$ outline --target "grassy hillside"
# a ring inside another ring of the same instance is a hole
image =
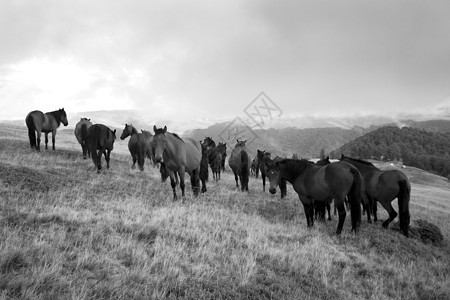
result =
[[[186,202],[172,202],[170,184],[160,182],[158,172],[147,164],[144,173],[130,169],[131,161],[126,149],[126,141],[116,141],[116,148],[111,155],[111,168],[97,175],[91,161],[82,159],[81,151],[70,131],[57,132],[56,151],[31,151],[22,128],[0,126],[0,298],[51,299],[237,299],[448,299],[450,295],[450,223],[450,185],[439,177],[413,168],[404,169],[412,180],[411,212],[413,229],[421,219],[437,225],[442,231],[444,242],[436,245],[423,242],[417,235],[407,239],[396,230],[383,230],[380,224],[363,224],[358,235],[350,234],[349,214],[341,237],[335,236],[337,218],[307,230],[302,206],[289,186],[287,199],[280,200],[278,195],[263,194],[260,181],[252,178],[250,182],[250,193],[241,193],[235,188],[234,179],[227,170],[219,183],[208,182],[208,193],[193,199],[188,180]],[[381,218],[387,218],[385,211],[379,207]]]

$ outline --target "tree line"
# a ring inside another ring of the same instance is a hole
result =
[[[353,140],[347,143],[330,153],[330,158],[339,158],[342,154],[363,159],[375,159],[383,161],[401,161],[406,165],[417,167],[436,174],[450,178],[450,132],[432,132],[409,127],[400,128],[395,126],[386,126],[377,129]]]

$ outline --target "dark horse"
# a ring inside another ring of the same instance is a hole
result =
[[[221,151],[216,146],[215,142],[210,137],[206,137],[203,142],[202,145],[202,152],[203,150],[207,156],[208,162],[213,174],[213,179],[217,182],[220,178],[221,169],[222,157]],[[204,150],[203,149],[204,146]]]
[[[382,223],[383,227],[387,228],[390,222],[392,222],[398,214],[394,209],[391,202],[396,198],[398,199],[400,226],[400,228],[405,236],[408,236],[408,232],[410,220],[409,206],[411,187],[410,183],[406,175],[399,170],[380,170],[371,163],[363,160],[347,157],[342,154],[341,159],[339,160],[347,162],[355,166],[360,172],[363,178],[365,185],[365,190],[369,203],[369,212],[371,208],[374,217],[374,221],[377,221],[377,206],[376,201],[380,202],[382,206],[386,209],[389,215],[388,219]],[[370,216],[368,213],[368,217],[370,221]]]
[[[217,148],[221,155],[222,156],[221,167],[222,172],[226,171],[225,170],[225,163],[227,154],[227,150],[226,143],[219,142],[219,145],[218,143]]]
[[[200,188],[200,166],[202,155],[200,143],[194,139],[188,138],[182,139],[176,134],[167,132],[167,127],[157,129],[154,125],[154,133],[152,145],[152,152],[154,153],[155,163],[164,162],[165,166],[170,178],[174,200],[177,200],[176,187],[176,176],[178,176],[183,199],[185,196],[185,185],[184,180],[186,171],[190,175],[193,192],[195,196],[198,196]],[[204,189],[206,191],[206,185]]]
[[[106,126],[102,124],[94,124],[89,128],[88,133],[88,138],[89,148],[91,153],[91,157],[94,164],[97,168],[97,173],[100,173],[102,168],[101,161],[101,157],[103,153],[107,164],[107,168],[109,168],[110,154],[113,149],[113,147],[116,137],[116,130],[112,131]]]
[[[128,143],[128,148],[132,157],[133,163],[131,167],[134,170],[135,166],[137,160],[140,171],[144,171],[144,166],[145,158],[150,152],[150,144],[153,138],[151,134],[147,131],[140,133],[138,133],[137,129],[131,124],[126,124],[120,137],[121,140],[123,140],[129,136],[131,136]]]
[[[88,145],[88,141],[87,137],[88,129],[92,126],[92,122],[90,122],[90,119],[85,118],[81,118],[79,122],[76,125],[75,130],[74,128],[74,133],[78,141],[82,147],[83,158],[86,159],[87,155],[89,155],[90,157],[90,153]]]
[[[262,151],[258,149],[257,151],[257,155],[255,159],[256,174],[256,178],[258,178],[258,174],[260,170],[261,172],[261,176],[263,184],[263,191],[265,192],[266,171],[268,161],[271,161],[271,153],[267,152],[264,150]]]
[[[62,122],[64,126],[68,125],[67,117],[66,113],[63,108],[58,110],[50,112],[44,113],[40,111],[36,110],[29,113],[26,117],[25,121],[28,128],[28,132],[30,144],[31,148],[34,148],[38,151],[40,151],[40,144],[41,132],[45,132],[45,149],[48,149],[48,133],[52,131],[52,149],[55,150],[55,137],[57,128],[58,128]],[[36,137],[36,131],[37,133],[37,140]]]
[[[360,226],[361,220],[361,187],[362,181],[361,176],[357,169],[349,164],[341,162],[332,163],[326,166],[317,166],[306,160],[285,159],[275,163],[276,168],[273,172],[269,172],[270,186],[270,192],[275,193],[280,177],[284,178],[291,183],[294,189],[297,193],[304,207],[308,228],[314,225],[314,202],[319,201],[329,203],[333,197],[339,212],[339,219],[336,234],[341,233],[346,215],[346,211],[344,205],[344,200],[347,195],[351,204],[351,208],[352,230],[356,232]]]
[[[249,174],[250,172],[249,151],[246,147],[246,141],[241,141],[237,140],[237,143],[235,147],[232,151],[229,158],[228,163],[234,174],[236,183],[236,187],[239,188],[238,178],[241,184],[241,191],[248,191]]]

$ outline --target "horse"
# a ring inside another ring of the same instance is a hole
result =
[[[48,133],[52,131],[52,149],[55,150],[55,141],[56,131],[62,122],[64,126],[68,125],[67,115],[63,108],[57,110],[45,113],[37,110],[31,112],[26,116],[25,121],[28,128],[28,133],[29,137],[30,145],[32,149],[34,148],[38,151],[40,151],[40,146],[41,132],[45,132],[45,149],[48,149]],[[36,137],[36,131],[37,133],[37,140]]]
[[[103,153],[107,164],[107,168],[109,168],[110,154],[113,149],[113,147],[116,137],[116,130],[112,131],[106,126],[102,124],[93,124],[88,130],[88,142],[92,160],[94,164],[97,168],[97,173],[100,173],[102,168],[101,161],[101,157]]]
[[[185,171],[190,175],[192,189],[195,196],[198,196],[200,188],[200,166],[202,155],[201,144],[197,141],[191,138],[185,138],[184,140],[176,134],[167,131],[167,125],[163,128],[157,128],[155,125],[153,128],[155,135],[153,136],[152,151],[154,154],[155,163],[164,162],[167,171],[169,175],[173,192],[173,199],[177,201],[176,186],[176,176],[178,176],[183,199],[185,196]],[[204,177],[201,182],[205,185],[201,189],[206,191],[206,180]]]
[[[135,167],[136,161],[138,162],[139,170],[142,171],[144,170],[145,157],[149,155],[150,150],[150,145],[152,138],[151,133],[147,131],[144,133],[138,133],[137,129],[131,124],[126,124],[119,139],[123,140],[129,136],[130,138],[128,144],[128,148],[132,157],[133,163],[131,167],[133,170]]]
[[[263,184],[263,192],[265,192],[266,169],[266,162],[271,161],[271,153],[264,151],[266,150],[260,151],[262,150],[257,149],[257,155],[255,160],[256,168],[256,174],[258,174],[258,171],[261,171],[261,176]]]
[[[211,137],[205,137],[203,143],[204,143],[206,148],[208,149],[209,148],[214,148],[216,147],[216,143],[214,141]]]
[[[205,155],[207,155],[209,165],[213,174],[213,179],[217,182],[220,178],[221,166],[222,160],[222,156],[221,151],[217,148],[215,143],[212,139],[211,137],[206,137],[203,142],[203,144],[201,141],[202,147],[202,151],[205,151]]]
[[[221,169],[223,173],[225,170],[225,163],[227,154],[227,150],[226,143],[219,142],[218,146],[217,144],[217,149],[220,153],[222,157],[221,165]]]
[[[351,210],[352,230],[356,233],[359,228],[361,221],[361,187],[362,181],[360,173],[355,167],[343,162],[338,162],[332,163],[326,166],[318,166],[306,160],[284,159],[275,163],[276,168],[272,168],[269,173],[270,185],[269,191],[275,195],[280,176],[290,182],[297,193],[304,207],[308,227],[314,226],[314,204],[316,201],[324,203],[329,203],[333,197],[339,212],[339,219],[336,234],[341,234],[346,215],[346,211],[344,205],[344,200],[347,195],[351,204]]]
[[[389,215],[389,218],[382,223],[383,228],[388,228],[390,222],[392,222],[398,214],[394,209],[391,202],[396,198],[398,199],[399,214],[400,224],[400,228],[404,235],[408,237],[408,233],[410,220],[409,206],[411,187],[409,180],[405,174],[399,170],[381,170],[373,165],[372,163],[359,159],[347,157],[342,154],[340,161],[343,161],[353,165],[358,169],[362,176],[365,184],[365,193],[369,201],[369,210],[371,209],[374,216],[374,221],[378,221],[377,214],[377,200],[385,208]],[[368,218],[370,221],[370,211],[368,214]]]
[[[236,187],[239,188],[238,178],[240,180],[241,186],[241,191],[248,191],[248,186],[250,169],[249,156],[250,158],[249,151],[246,147],[246,141],[241,141],[237,140],[235,147],[232,151],[229,158],[228,163],[234,174],[236,183]]]
[[[85,118],[81,118],[79,122],[77,123],[75,128],[74,131],[76,138],[82,147],[83,160],[87,158],[87,154],[90,158],[90,153],[88,145],[87,134],[89,128],[93,125],[90,121],[90,119]]]

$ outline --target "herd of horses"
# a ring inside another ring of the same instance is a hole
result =
[[[237,189],[249,191],[248,183],[252,173],[257,179],[260,172],[264,191],[268,179],[270,193],[275,194],[278,187],[283,199],[286,195],[286,181],[291,184],[303,205],[308,227],[314,226],[314,219],[325,220],[325,208],[331,220],[330,205],[334,199],[334,206],[338,213],[337,235],[341,233],[346,215],[346,206],[350,209],[352,231],[357,232],[361,223],[362,206],[367,215],[368,224],[377,220],[377,201],[385,208],[389,215],[388,219],[382,223],[384,229],[399,215],[400,227],[403,234],[407,237],[410,223],[409,205],[411,188],[409,180],[403,172],[397,169],[381,170],[370,162],[342,155],[339,161],[331,162],[328,157],[314,163],[305,159],[276,157],[272,159],[269,152],[258,150],[255,157],[251,161],[251,152],[246,146],[246,141],[238,140],[229,155],[228,164],[234,175]],[[218,181],[225,170],[225,163],[227,155],[227,143],[215,143],[211,137],[206,137],[202,142],[188,137],[182,138],[175,133],[167,132],[167,127],[161,128],[153,127],[153,132],[143,130],[139,131],[130,124],[126,124],[119,139],[123,140],[129,137],[128,147],[133,161],[132,168],[138,163],[139,170],[143,171],[145,158],[150,159],[154,165],[159,165],[162,181],[170,178],[174,201],[177,199],[176,186],[179,184],[183,200],[185,196],[185,173],[189,174],[194,196],[207,191],[208,169],[212,168],[213,180]],[[88,118],[81,118],[75,127],[74,133],[82,148],[83,159],[90,156],[98,172],[102,170],[101,158],[103,154],[109,169],[110,156],[116,137],[116,130],[112,130],[102,124],[93,124]],[[68,125],[67,116],[63,108],[45,114],[40,111],[31,111],[25,119],[31,147],[39,151],[41,132],[45,133],[45,148],[47,149],[48,133],[52,131],[52,142],[54,151],[56,130],[61,124]],[[392,203],[393,199],[398,199],[399,214],[393,208]]]

